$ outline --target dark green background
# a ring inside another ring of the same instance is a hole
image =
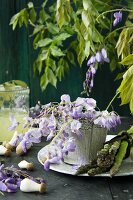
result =
[[[14,79],[19,79],[25,81],[29,85],[30,89],[30,104],[31,106],[35,105],[38,100],[43,104],[52,101],[59,101],[62,94],[66,93],[70,94],[72,100],[75,100],[80,94],[82,90],[82,83],[85,77],[85,73],[87,69],[85,61],[81,69],[76,63],[76,66],[70,66],[70,71],[65,77],[62,82],[59,82],[56,89],[50,85],[47,88],[44,92],[42,92],[39,83],[39,78],[33,75],[33,62],[36,57],[37,52],[34,51],[32,47],[32,39],[28,35],[28,30],[24,27],[20,29],[18,27],[14,32],[9,24],[10,20],[13,15],[20,11],[20,9],[24,8],[29,1],[23,0],[0,0],[0,83]],[[109,67],[106,65],[102,67],[102,70],[98,70],[95,80],[95,85],[91,96],[97,100],[97,104],[100,109],[105,109],[107,105],[115,93],[116,88],[120,84],[113,81],[116,74],[109,71]],[[118,99],[113,105],[113,109],[114,109],[121,115],[129,115],[129,111],[128,106],[119,106],[120,102]],[[44,0],[34,0],[35,6],[38,6]]]

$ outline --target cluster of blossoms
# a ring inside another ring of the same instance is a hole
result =
[[[96,72],[98,63],[103,64],[105,62],[109,63],[109,59],[107,55],[107,50],[104,48],[102,48],[101,51],[96,52],[96,54],[91,56],[88,61],[87,64],[88,68],[89,67],[86,73],[86,78],[83,84],[84,92],[88,94],[88,96],[91,91],[93,87],[94,83],[94,79]],[[115,26],[121,22],[122,20],[122,13],[120,10],[119,12],[115,12],[114,14],[114,18],[115,18],[113,22],[113,26]]]
[[[116,127],[120,122],[120,117],[112,111],[110,114],[107,110],[103,111],[96,110],[96,101],[91,98],[83,98],[79,97],[72,103],[69,95],[66,94],[61,96],[61,102],[57,104],[50,103],[40,107],[36,105],[35,109],[31,108],[30,117],[27,118],[26,124],[24,124],[24,127],[30,127],[25,134],[18,134],[13,138],[12,143],[13,146],[19,145],[24,153],[35,143],[39,143],[42,137],[46,137],[47,141],[52,140],[50,144],[50,148],[47,149],[47,152],[45,152],[44,167],[45,170],[49,170],[50,164],[53,163],[60,163],[69,152],[74,152],[76,148],[75,139],[74,135],[76,135],[82,139],[82,119],[87,119],[90,123],[98,125],[105,128],[109,130]],[[15,128],[14,124],[10,127]],[[37,107],[38,107],[39,111],[37,113]],[[38,113],[38,115],[34,114]],[[16,126],[16,121],[15,124]],[[14,119],[13,122],[14,123]]]
[[[109,58],[108,58],[106,49],[104,48],[102,48],[100,52],[99,50],[95,55],[91,56],[87,63],[88,68],[89,67],[86,73],[86,78],[83,84],[83,86],[84,90],[87,94],[91,92],[91,90],[93,87],[94,78],[96,73],[97,68],[97,64],[100,63],[109,62]]]

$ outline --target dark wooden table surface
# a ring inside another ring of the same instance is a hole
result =
[[[39,145],[33,146],[29,152],[24,156],[18,156],[14,153],[12,156],[5,159],[5,166],[9,166],[13,165],[16,167],[19,162],[24,159],[33,162],[35,166],[35,170],[29,174],[35,177],[40,177],[44,178],[47,182],[47,192],[43,194],[35,193],[24,193],[20,191],[16,193],[5,193],[5,196],[0,195],[0,199],[10,200],[30,200],[28,199],[37,200],[44,200],[42,199],[49,200],[104,200],[110,200],[114,199],[123,200],[133,200],[133,176],[119,177],[115,177],[111,178],[107,177],[84,177],[74,176],[52,171],[53,170],[47,171],[49,172],[44,171],[43,167],[39,162],[37,158],[38,151],[44,146],[44,143],[40,143]],[[126,128],[126,124],[122,124],[125,126]]]

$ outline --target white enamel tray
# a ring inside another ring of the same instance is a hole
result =
[[[61,164],[51,164],[50,167],[51,170],[62,173],[72,175],[74,175],[76,171],[76,168],[73,166],[63,162],[59,163]],[[133,161],[129,158],[128,158],[124,160],[121,166],[119,172],[114,176],[124,176],[133,175]],[[44,147],[38,152],[38,158],[39,162],[43,165],[43,160],[46,150],[47,152],[48,146],[48,145]],[[110,177],[110,175],[107,171],[106,173],[104,173],[96,175],[98,177]],[[106,139],[107,140],[111,139],[111,138],[115,136],[109,135],[108,135]],[[79,175],[82,176],[88,176],[88,174],[81,174],[83,175]]]

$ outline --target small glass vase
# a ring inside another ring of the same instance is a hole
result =
[[[73,152],[69,152],[68,155],[65,156],[64,161],[65,162],[69,164],[76,165],[83,165],[91,163],[95,158],[96,160],[97,153],[103,146],[106,139],[107,131],[108,130],[97,125],[92,124],[89,120],[85,119],[80,121],[82,122],[82,126],[80,130],[82,132],[82,136],[81,138],[75,134],[73,133],[71,133],[75,140],[76,148],[77,149]]]
[[[12,119],[14,118],[19,124],[15,130],[16,130],[20,133],[22,133],[23,127],[22,128],[24,121],[23,122],[24,117],[28,116],[29,108],[29,88],[27,87],[23,87],[19,85],[12,85],[10,87],[10,84],[5,87],[3,83],[1,86],[0,84],[0,142],[7,141],[9,141],[12,137],[14,133],[14,130],[9,131],[9,126],[10,128],[12,124],[11,117]]]

